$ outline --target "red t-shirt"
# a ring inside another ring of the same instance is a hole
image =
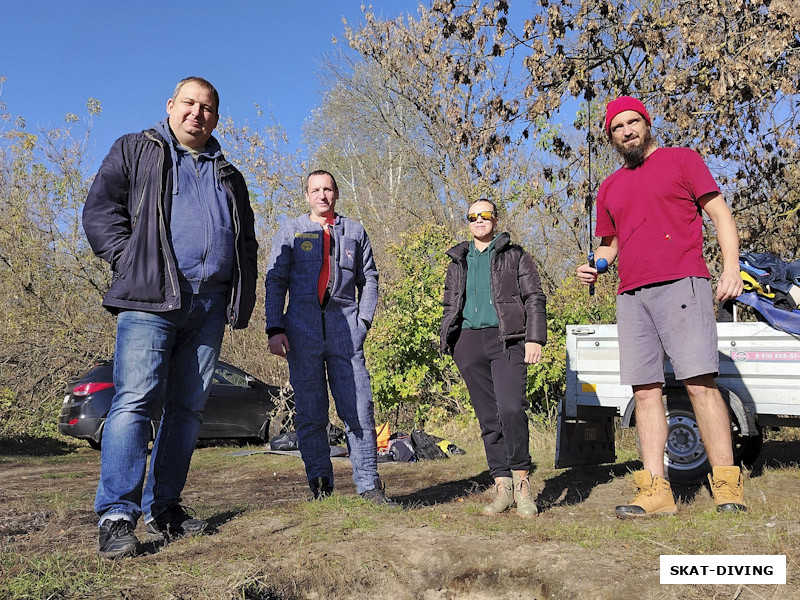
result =
[[[619,293],[653,283],[675,280],[691,276],[711,278],[703,256],[702,212],[696,200],[709,192],[719,192],[719,187],[698,152],[688,148],[658,148],[645,159],[644,163],[635,169],[621,168],[604,180],[598,191],[596,237],[616,236],[618,243],[618,271],[620,279]]]

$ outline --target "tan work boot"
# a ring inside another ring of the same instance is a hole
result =
[[[708,475],[710,486],[718,512],[745,512],[747,509],[743,499],[743,477],[740,468],[735,466],[716,466],[712,468],[712,473]]]
[[[497,477],[495,480],[494,489],[496,496],[494,501],[488,505],[484,507],[482,511],[484,515],[495,515],[506,511],[513,505],[514,501],[512,478],[508,477]]]
[[[538,509],[533,498],[529,476],[527,472],[523,478],[518,471],[512,471],[513,491],[513,498],[517,508],[517,513],[520,517],[527,518],[531,518],[538,515]]]
[[[615,510],[618,517],[623,518],[644,518],[659,514],[671,515],[676,513],[677,509],[674,500],[670,484],[667,480],[659,476],[653,476],[649,469],[633,472],[634,481],[638,488],[637,493],[630,504],[617,506]]]

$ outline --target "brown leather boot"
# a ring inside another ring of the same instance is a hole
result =
[[[676,513],[677,510],[669,481],[659,476],[653,476],[649,469],[633,472],[634,481],[639,489],[630,504],[617,506],[615,510],[618,517],[623,518],[644,518],[659,514],[671,515]]]
[[[517,513],[520,517],[527,518],[531,518],[538,515],[538,509],[535,503],[532,492],[528,473],[523,477],[516,471],[512,471],[513,489],[513,496],[517,509]]]
[[[747,509],[743,499],[743,477],[740,468],[735,466],[716,466],[712,468],[712,473],[708,477],[712,493],[718,512],[745,512]]]
[[[483,508],[483,515],[495,515],[507,511],[514,503],[514,498],[512,478],[508,477],[496,477],[493,488],[496,496],[493,502]]]

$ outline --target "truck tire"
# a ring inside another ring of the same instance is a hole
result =
[[[664,457],[664,465],[668,480],[673,483],[692,483],[701,482],[710,470],[710,466],[705,448],[700,436],[700,431],[689,399],[685,391],[677,389],[669,389],[666,398],[666,413],[668,433]]]
[[[668,435],[664,458],[665,471],[671,483],[681,484],[702,483],[711,469],[706,451],[700,436],[700,432],[691,403],[684,388],[666,388],[666,414],[668,429]],[[763,442],[761,431],[753,436],[740,436],[741,429],[734,415],[729,410],[734,461],[738,465],[751,466],[760,453]]]

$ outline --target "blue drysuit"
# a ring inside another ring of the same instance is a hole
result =
[[[377,478],[376,436],[372,395],[363,352],[363,345],[377,305],[378,276],[368,236],[360,223],[337,215],[331,229],[332,243],[330,295],[324,306],[320,304],[317,287],[323,260],[323,228],[305,215],[282,224],[273,240],[265,281],[266,291],[265,309],[267,334],[285,332],[290,348],[287,357],[295,400],[298,442],[309,481],[324,477],[334,482],[326,428],[328,423],[328,398],[326,374],[338,413],[344,424],[353,471],[353,478],[358,493],[373,489]],[[289,296],[288,306],[284,309],[287,291]]]

